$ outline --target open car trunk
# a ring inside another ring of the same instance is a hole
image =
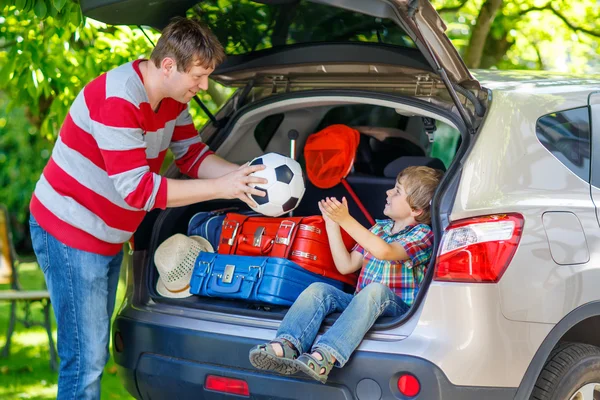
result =
[[[268,152],[290,153],[288,134],[292,129],[298,131],[297,152],[301,165],[303,146],[308,136],[331,124],[345,124],[356,128],[361,134],[361,141],[348,182],[374,218],[384,218],[385,190],[395,185],[395,174],[386,174],[386,168],[392,161],[404,157],[414,157],[412,165],[442,165],[447,171],[432,205],[432,224],[437,244],[448,221],[459,175],[459,160],[465,152],[486,111],[488,93],[470,73],[444,32],[445,25],[427,0],[235,0],[224,8],[215,0],[157,0],[149,3],[138,0],[80,0],[84,15],[112,24],[147,25],[162,29],[175,14],[198,17],[207,23],[225,46],[229,58],[210,76],[218,83],[239,89],[201,131],[202,138],[223,158],[240,164]],[[187,224],[194,213],[232,207],[247,209],[243,203],[232,201],[211,201],[149,214],[134,236],[136,253],[143,253],[143,272],[136,281],[144,299],[194,309],[269,319],[281,319],[288,308],[197,296],[181,299],[159,297],[155,289],[157,277],[153,256],[159,244],[175,233],[187,234]],[[329,191],[318,190],[307,182],[307,190],[293,216],[318,215],[317,201],[327,196],[343,197],[345,191],[338,186]],[[410,318],[423,297],[432,276],[433,258],[412,310],[400,319],[380,320],[375,328],[384,328]],[[364,225],[369,226],[359,209],[351,204],[350,213]],[[172,165],[167,177],[182,178]],[[440,161],[432,164],[425,158]]]
[[[406,160],[407,165],[427,165],[448,170],[434,202],[432,224],[438,243],[454,197],[452,190],[452,177],[457,177],[457,160],[469,138],[465,135],[466,129],[457,116],[441,107],[409,97],[362,91],[341,91],[312,90],[299,93],[282,94],[250,103],[231,116],[227,126],[212,136],[211,142],[220,144],[215,147],[217,154],[234,162],[241,163],[267,152],[279,152],[287,155],[290,147],[288,132],[292,129],[299,131],[297,160],[303,165],[303,146],[308,136],[332,124],[343,123],[356,128],[362,135],[352,171],[346,180],[375,219],[387,218],[382,214],[387,190],[395,185],[396,171],[388,171],[390,164],[400,159]],[[241,201],[216,200],[157,212],[144,223],[151,230],[139,229],[135,236],[135,248],[147,250],[144,268],[147,272],[141,284],[155,303],[263,319],[282,319],[289,307],[197,296],[179,299],[161,297],[155,290],[158,277],[152,256],[162,242],[175,233],[187,234],[189,220],[198,212],[232,208],[234,212],[249,210]],[[366,227],[371,227],[365,217],[340,184],[331,189],[319,189],[310,183],[305,175],[306,192],[297,209],[292,212],[294,216],[320,215],[316,201],[328,196],[347,197],[351,214]],[[399,318],[381,318],[375,328],[383,328],[399,322]],[[176,168],[170,168],[167,174],[173,178],[182,178]],[[424,294],[432,274],[430,269],[420,291]],[[431,134],[431,121],[435,121],[436,130]],[[346,290],[351,294],[355,288],[346,286]],[[337,316],[332,314],[328,321],[332,322]],[[423,298],[420,294],[415,305]]]

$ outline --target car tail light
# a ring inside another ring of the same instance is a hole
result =
[[[434,279],[438,281],[467,282],[479,282],[494,283],[499,281],[513,257],[521,237],[524,218],[519,214],[501,214],[477,217],[456,221],[450,224],[444,234],[436,262]]]
[[[212,375],[208,375],[206,379],[205,386],[206,389],[219,392],[234,394],[246,396],[249,396],[250,394],[247,382],[242,380]]]
[[[397,385],[399,390],[402,395],[409,397],[413,397],[417,395],[420,391],[420,384],[416,377],[413,376],[413,375],[407,374],[399,376]]]

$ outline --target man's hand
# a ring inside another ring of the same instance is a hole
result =
[[[236,170],[216,179],[215,182],[219,189],[220,194],[218,198],[229,199],[237,198],[243,201],[251,207],[256,207],[257,205],[249,195],[254,195],[264,197],[266,193],[263,191],[250,187],[249,184],[265,184],[269,182],[264,178],[254,177],[249,175],[255,172],[267,168],[263,165],[259,165],[249,166],[248,163],[241,166]]]
[[[344,196],[341,203],[335,197],[329,197],[319,202],[319,208],[321,211],[326,222],[328,219],[340,225],[352,218],[349,213],[347,200]]]

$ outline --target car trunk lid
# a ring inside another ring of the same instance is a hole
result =
[[[407,94],[422,95],[423,82],[432,87],[429,98],[439,97],[458,113],[470,129],[477,126],[484,109],[481,99],[487,99],[487,94],[470,72],[445,33],[446,26],[428,0],[238,0],[225,3],[214,0],[158,0],[148,3],[138,0],[81,0],[81,6],[85,15],[110,24],[147,25],[163,28],[173,16],[185,14],[185,10],[206,22],[224,44],[229,57],[213,74],[212,78],[220,83],[233,86],[260,85],[283,86],[288,90],[294,90],[301,81],[354,85],[356,79],[371,87],[409,85]]]

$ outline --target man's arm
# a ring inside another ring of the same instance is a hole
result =
[[[239,165],[229,162],[215,154],[209,154],[198,167],[197,175],[199,179],[208,179],[217,178],[227,174],[236,170],[241,167]]]
[[[166,179],[167,183],[167,207],[177,207],[214,199],[232,199],[237,198],[245,202],[250,206],[257,206],[250,195],[264,196],[264,192],[253,188],[247,185],[265,183],[265,179],[251,176],[249,174],[265,168],[264,165],[247,166],[239,167],[233,164],[236,168],[232,171],[218,178],[206,179],[196,179],[188,180]]]

